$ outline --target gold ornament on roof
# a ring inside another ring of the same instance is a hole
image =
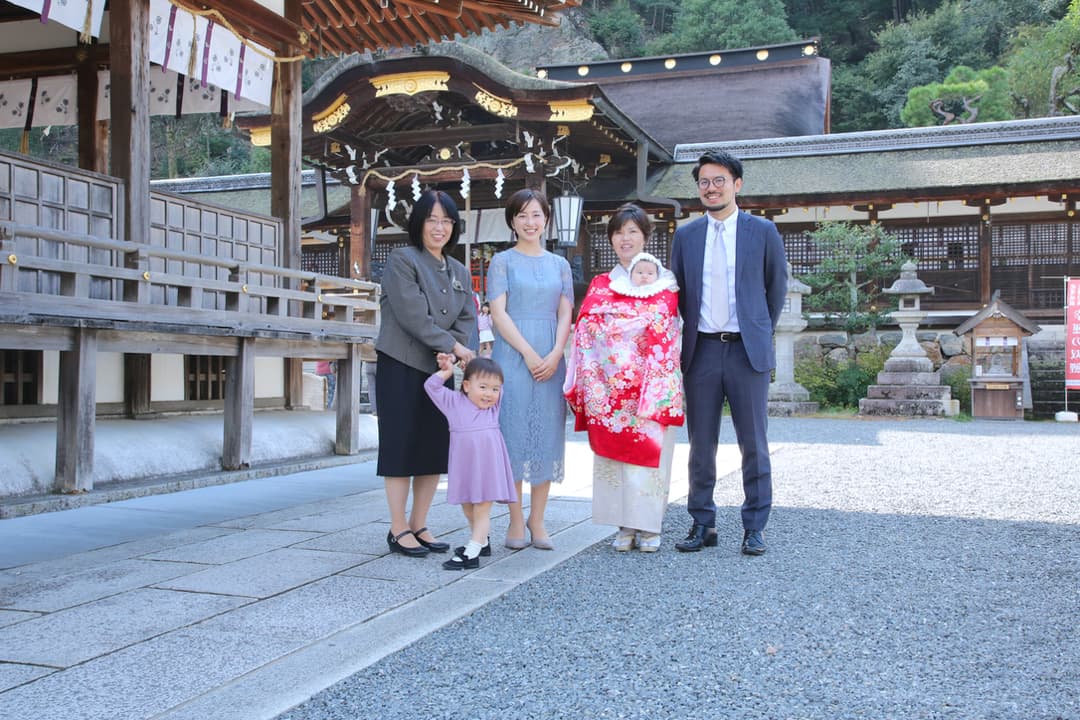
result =
[[[438,92],[447,90],[450,73],[438,71],[422,71],[378,76],[369,80],[376,90],[375,97],[382,97],[390,95],[403,94],[412,96],[424,92]]]
[[[261,147],[265,147],[271,144],[271,126],[264,126],[266,127],[250,128],[249,133],[252,145]]]
[[[474,99],[480,106],[490,113],[501,117],[512,118],[518,116],[518,108],[509,100],[495,96],[483,89],[478,87],[477,92]]]
[[[323,133],[328,132],[339,126],[347,117],[351,111],[351,107],[347,101],[347,96],[342,94],[328,107],[318,113],[313,114],[312,119],[312,128],[315,133]]]
[[[586,100],[576,100],[572,101],[552,101],[548,103],[551,114],[549,118],[549,122],[577,122],[586,121],[592,118],[594,110],[593,106]]]

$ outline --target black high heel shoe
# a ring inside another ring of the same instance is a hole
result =
[[[427,555],[430,551],[425,547],[409,547],[403,546],[397,541],[405,535],[412,534],[409,529],[395,536],[388,530],[387,541],[389,550],[409,557],[422,557]]]
[[[486,557],[490,557],[491,553],[490,536],[488,536],[487,541],[480,551],[478,556]],[[462,546],[455,548],[455,554],[464,556],[465,552],[465,546]]]
[[[424,527],[416,531],[412,532],[418,542],[425,548],[431,552],[438,553],[446,553],[450,548],[448,543],[439,541],[433,542],[428,542],[421,538],[422,533],[429,531],[427,527]]]

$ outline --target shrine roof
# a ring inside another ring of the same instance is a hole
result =
[[[529,167],[550,177],[574,178],[574,184],[583,186],[599,174],[633,178],[639,144],[648,148],[653,166],[671,161],[671,155],[613,103],[598,85],[555,81],[516,73],[478,50],[453,42],[378,58],[351,56],[334,65],[303,95],[303,156],[309,164],[323,167],[343,183],[357,184],[368,179],[378,186],[403,173],[438,173],[441,168],[469,168],[472,173],[501,171],[509,181],[520,180]],[[256,143],[268,141],[269,114],[237,116],[236,126],[248,132]]]
[[[818,39],[814,38],[791,43],[727,50],[581,63],[539,66],[538,73],[544,77],[566,81],[597,83],[606,95],[642,128],[670,151],[681,143],[814,135],[827,132],[830,85],[830,61],[819,56]]]
[[[741,197],[746,205],[785,207],[817,203],[837,203],[864,201],[868,198],[911,200],[978,197],[1001,197],[1020,192],[1035,194],[1080,190],[1080,116],[953,126],[744,141],[681,145],[676,148],[676,162],[655,175],[650,191],[655,195],[696,200],[698,195],[690,172],[698,157],[707,150],[726,150],[744,161],[744,182]]]

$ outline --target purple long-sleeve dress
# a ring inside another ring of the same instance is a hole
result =
[[[499,403],[488,409],[481,409],[462,393],[448,389],[443,384],[444,380],[435,373],[425,383],[424,388],[434,404],[447,418],[450,434],[447,502],[453,504],[489,502],[509,503],[517,500],[509,456],[499,425]]]

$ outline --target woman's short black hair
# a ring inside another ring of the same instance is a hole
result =
[[[467,364],[463,372],[463,380],[470,380],[474,377],[480,375],[487,375],[497,377],[500,381],[504,381],[504,375],[498,363],[490,358],[481,356],[476,356]]]
[[[507,202],[505,213],[506,222],[508,227],[513,230],[513,221],[516,215],[523,210],[525,206],[535,199],[538,202],[545,217],[545,221],[550,220],[551,214],[551,206],[545,194],[536,189],[528,188],[524,188],[511,195]]]
[[[741,179],[743,176],[743,167],[740,160],[726,151],[711,151],[703,154],[699,159],[696,166],[692,170],[692,176],[695,182],[699,179],[699,175],[701,167],[707,164],[714,164],[719,165],[727,169],[731,175],[733,180]]]
[[[634,222],[641,230],[647,242],[653,231],[653,224],[647,213],[643,209],[632,203],[628,203],[618,207],[609,220],[607,228],[607,236],[610,241],[616,232],[629,222]]]
[[[461,225],[459,212],[455,203],[447,193],[437,190],[428,190],[423,192],[413,207],[408,220],[408,229],[409,243],[419,249],[424,249],[423,242],[423,232],[425,222],[432,212],[436,204],[440,205],[446,214],[453,222],[450,238],[442,250],[446,254],[451,253],[457,245],[460,235]]]

